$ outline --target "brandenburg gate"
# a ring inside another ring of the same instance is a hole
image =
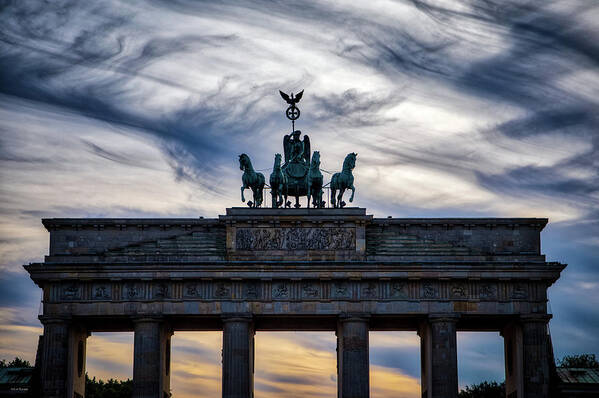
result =
[[[50,248],[44,262],[24,266],[43,293],[43,336],[41,345],[41,381],[43,398],[84,397],[86,340],[89,333],[104,331],[134,331],[133,398],[162,398],[170,395],[170,336],[177,331],[223,331],[222,398],[253,398],[254,332],[265,330],[336,331],[337,340],[338,398],[369,398],[369,331],[386,330],[417,331],[421,340],[421,366],[422,396],[429,398],[456,398],[458,391],[456,336],[457,331],[499,331],[504,339],[507,398],[539,398],[548,396],[551,360],[546,291],[558,278],[565,265],[546,261],[541,252],[540,233],[548,220],[535,218],[448,218],[444,219],[374,218],[363,208],[230,208],[219,218],[167,219],[43,219],[43,224],[50,233]]]

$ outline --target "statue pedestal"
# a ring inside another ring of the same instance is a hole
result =
[[[227,244],[226,249],[228,260],[250,260],[258,258],[267,260],[330,261],[365,260],[365,225],[372,219],[372,215],[366,215],[366,208],[318,209],[283,209],[261,208],[254,209],[244,208],[228,208],[225,216],[220,216],[220,220],[224,221],[226,225]]]

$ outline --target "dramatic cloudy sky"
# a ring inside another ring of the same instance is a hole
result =
[[[30,281],[20,265],[42,259],[48,248],[48,235],[39,222],[41,217],[214,216],[239,203],[238,153],[247,152],[258,170],[272,168],[273,154],[282,150],[282,136],[289,128],[277,90],[305,92],[298,127],[310,135],[314,149],[321,151],[323,169],[338,170],[346,153],[358,151],[356,203],[376,216],[482,216],[549,217],[550,223],[543,233],[543,250],[550,260],[569,263],[560,281],[550,289],[553,345],[557,355],[585,352],[599,353],[599,4],[594,0],[542,1],[511,0],[313,1],[80,1],[0,0],[0,359],[19,355],[33,361],[40,323],[36,320],[41,293]],[[257,342],[256,397],[335,397],[334,335],[330,333],[258,333]],[[372,397],[419,397],[419,341],[415,333],[371,333]],[[176,333],[173,343],[173,391],[177,397],[215,397],[219,388],[220,335],[216,333]],[[497,335],[459,333],[460,385],[488,379],[503,380],[501,337]],[[132,334],[103,334],[90,337],[88,367],[90,374],[103,377],[129,377],[132,369]]]

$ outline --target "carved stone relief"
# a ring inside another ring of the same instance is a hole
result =
[[[433,299],[438,298],[439,294],[438,286],[432,283],[425,283],[422,285],[421,296],[422,298],[429,299]]]
[[[302,286],[302,297],[310,299],[311,298],[316,298],[320,297],[320,289],[318,285],[319,284],[309,283],[304,283]]]
[[[238,228],[236,232],[236,250],[332,250],[355,249],[355,228]]]
[[[286,283],[274,283],[272,287],[272,298],[275,299],[288,299],[289,297],[289,289]]]
[[[192,283],[185,283],[183,293],[184,297],[198,298],[202,298],[201,286],[199,283],[195,282],[190,282]]]
[[[255,282],[251,282],[246,284],[245,284],[243,288],[243,297],[246,299],[260,299],[262,295],[261,292],[262,292],[261,285]]]
[[[62,300],[80,300],[81,298],[81,287],[75,284],[69,284],[62,287],[61,296]]]
[[[522,283],[519,283],[515,285],[514,284],[511,296],[512,299],[527,299],[528,297],[528,290],[526,285]]]
[[[345,299],[347,298],[351,298],[351,292],[350,288],[348,284],[344,282],[335,282],[332,287],[331,292],[332,297],[337,298],[341,298]]]
[[[129,300],[142,299],[143,293],[142,287],[140,285],[132,283],[129,283],[124,286],[123,292],[122,290],[123,298],[124,299]]]
[[[247,280],[240,282],[240,296],[234,296],[234,282],[226,280],[216,280],[212,281],[194,281],[184,282],[182,293],[183,299],[208,300],[265,300],[265,286],[270,286],[271,300],[323,300],[326,291],[332,300],[352,300],[356,292],[359,300],[406,300],[415,299],[411,296],[410,283],[404,280],[370,280],[366,281],[334,280],[327,282],[312,280],[303,280],[296,283],[288,280],[281,280],[270,282],[255,280]],[[426,300],[437,300],[441,298],[441,285],[447,283],[448,299],[464,299],[497,300],[499,296],[499,289],[496,282],[472,282],[472,289],[466,281],[439,282],[435,281],[418,281],[416,285],[417,299]],[[143,282],[124,282],[119,289],[121,300],[169,300],[173,298],[174,285],[166,281],[157,281],[149,283],[149,292],[145,293]],[[84,299],[84,285],[74,283],[57,285],[58,292],[57,301],[76,301]],[[113,285],[108,282],[93,282],[90,287],[89,295],[85,300],[110,301],[113,297]],[[509,298],[515,300],[527,300],[531,298],[528,284],[521,282],[507,285]]]
[[[466,283],[462,283],[460,282],[458,283],[454,283],[450,285],[450,297],[453,298],[460,299],[467,298],[468,296],[468,287]]]
[[[219,299],[230,298],[231,298],[231,286],[229,283],[219,282],[214,287],[214,297]]]
[[[368,282],[363,285],[361,291],[361,298],[366,299],[370,299],[377,298],[378,296],[378,288],[377,290],[378,285],[376,283],[372,282]]]
[[[156,299],[162,299],[169,298],[169,289],[168,284],[164,283],[158,283],[153,286],[153,297]]]
[[[479,293],[480,299],[487,300],[492,299],[496,299],[497,297],[497,290],[495,286],[496,285],[484,283],[480,286],[480,290]]]
[[[391,298],[407,299],[409,296],[408,287],[406,283],[404,282],[393,282],[390,286],[390,292],[389,294]]]
[[[111,299],[112,294],[112,290],[110,284],[94,284],[92,288],[92,299],[95,300],[107,300]]]

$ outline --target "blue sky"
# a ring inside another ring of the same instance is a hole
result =
[[[421,217],[453,216],[548,217],[550,222],[543,234],[543,252],[552,260],[570,264],[557,284],[550,288],[553,344],[557,355],[599,351],[599,64],[599,5],[592,1],[371,1],[367,2],[205,1],[19,1],[0,1],[0,358],[21,355],[33,360],[37,333],[40,292],[30,281],[20,265],[41,260],[47,251],[48,235],[39,222],[42,217],[215,216],[240,203],[237,155],[248,152],[256,169],[272,168],[273,154],[282,151],[282,135],[290,129],[278,91],[305,91],[297,127],[310,136],[313,149],[321,152],[322,169],[338,171],[346,153],[358,152],[355,203],[376,216]],[[413,335],[380,336],[375,338],[397,356],[375,349],[371,359],[378,378],[410,387],[417,376],[418,347]],[[460,383],[501,377],[501,339],[496,336],[460,335]],[[323,343],[312,355],[326,355],[330,342],[326,334],[313,339],[273,336],[270,341],[287,340],[289,350],[315,340]],[[260,380],[265,394],[294,385],[266,371]],[[89,367],[101,375],[110,352],[92,354]],[[125,337],[91,336],[122,350]],[[326,371],[315,369],[293,379],[307,381],[316,375],[331,379]],[[208,384],[214,388],[214,360],[205,360]],[[195,336],[181,336],[181,347],[188,347]],[[124,375],[129,366],[115,367],[115,375]],[[195,363],[181,353],[179,365]],[[319,392],[306,390],[302,395],[317,397]],[[494,358],[483,368],[481,358]],[[375,396],[390,394],[382,388]]]

